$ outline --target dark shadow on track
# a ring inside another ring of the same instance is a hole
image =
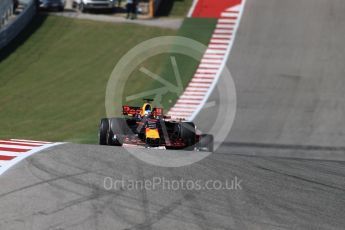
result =
[[[182,2],[186,0],[163,0],[160,5],[158,9],[157,14],[156,16],[160,17],[161,16],[169,16],[173,7],[175,2]]]
[[[0,50],[0,63],[4,60],[11,54],[19,47],[26,42],[28,38],[30,38],[32,34],[33,34],[39,29],[46,19],[48,15],[38,14],[37,14],[27,26],[14,40],[10,42],[7,46]]]

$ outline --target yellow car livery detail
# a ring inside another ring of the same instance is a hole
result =
[[[159,129],[154,129],[146,128],[146,138],[155,139],[159,139],[160,137],[158,130]]]

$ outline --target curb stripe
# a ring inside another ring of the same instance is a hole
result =
[[[224,56],[223,54],[205,54],[203,58],[203,60],[222,60]]]
[[[183,93],[168,113],[172,118],[183,119],[191,121],[194,119],[204,106],[216,85],[228,58],[233,45],[236,34],[243,12],[244,7],[246,0],[242,0],[240,4],[226,9],[221,13],[207,48],[192,79]],[[194,7],[198,1],[196,0],[194,2]],[[192,11],[190,11],[190,15],[192,15]]]
[[[239,11],[238,11],[230,9],[226,9],[225,11],[230,13],[234,13],[238,14],[241,12]]]
[[[225,54],[226,52],[226,50],[218,50],[212,49],[208,49],[207,48],[206,53],[211,54]]]
[[[194,112],[195,110],[195,108],[189,108],[191,107],[185,108],[181,107],[183,108],[175,107],[170,111],[175,112],[184,112],[182,111],[190,112]]]
[[[7,141],[0,141],[0,145],[10,145],[21,146],[34,147],[38,147],[43,145],[40,144],[27,144],[20,142],[22,143]]]
[[[196,103],[186,102],[180,103],[182,102],[178,102],[174,105],[182,105],[186,106],[190,105],[195,106],[193,105],[198,105],[201,103]]]
[[[187,96],[187,98],[184,94],[183,97],[179,98],[182,100],[184,99],[188,100],[192,100],[197,99],[198,100],[203,99],[203,96]]]
[[[185,108],[185,104],[184,104],[180,103],[182,104],[177,104],[175,108],[179,107],[180,108]],[[188,107],[193,108],[197,107],[197,104],[195,104]]]
[[[221,60],[209,59],[204,59],[200,62],[203,63],[221,63]]]
[[[230,21],[230,23],[234,22],[234,20],[228,19],[219,19],[218,22],[221,23],[229,23]]]
[[[200,88],[192,86],[188,86],[186,91],[199,92],[207,92],[207,90],[205,89]]]
[[[17,146],[2,144],[0,144],[0,148],[9,148],[14,149],[12,148],[17,149],[24,149],[25,151],[25,149],[29,150],[33,148],[34,147],[22,146]]]
[[[230,39],[211,39],[211,44],[226,44],[230,43]]]
[[[231,37],[232,33],[228,34],[220,34],[218,33],[216,34],[217,33],[213,34],[212,38],[221,38],[225,39],[230,40],[230,35]]]
[[[0,160],[7,161],[9,161],[17,157],[15,156],[8,156],[0,155]]]
[[[39,141],[35,141],[22,139],[10,139],[10,141],[20,142],[33,143],[40,144],[38,143],[43,144],[52,144],[52,142]]]
[[[209,48],[214,48],[225,49],[229,46],[225,45],[215,44],[211,44],[210,43]]]
[[[235,24],[234,22],[234,24],[230,23],[226,24],[217,24],[216,28],[219,29],[233,29]]]
[[[192,82],[197,83],[208,82],[212,83],[213,81],[213,79],[205,79],[200,78],[196,79],[192,79],[191,83]]]
[[[29,151],[31,149],[26,149],[12,148],[4,147],[0,147],[0,151],[15,152],[16,152],[20,153]]]
[[[220,66],[220,64],[216,64],[212,63],[214,64],[200,64],[199,67],[206,68],[214,68],[218,69]]]
[[[18,139],[12,139],[10,140],[0,140],[0,175],[19,162],[24,159],[36,153],[53,146],[63,144],[65,143],[56,143],[41,141],[37,141]]]
[[[233,28],[229,28],[225,29],[217,29],[215,30],[215,34],[219,34],[217,33],[222,34],[227,34],[231,35],[232,31],[233,33]]]

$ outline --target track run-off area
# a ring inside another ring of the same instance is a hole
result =
[[[215,153],[200,161],[188,166],[173,168],[159,167],[147,164],[136,158],[123,148],[68,143],[48,148],[22,160],[0,176],[0,229],[197,229],[343,229],[345,225],[345,168],[344,153],[345,125],[343,121],[345,110],[343,95],[345,69],[343,63],[345,58],[344,21],[345,1],[301,0],[282,1],[278,0],[246,0],[235,36],[225,38],[228,48],[218,43],[221,29],[229,30],[227,23],[233,23],[227,18],[218,19],[218,27],[212,37],[210,49],[226,49],[224,66],[231,71],[237,94],[236,116],[231,130]],[[207,99],[197,101],[204,105],[194,120],[201,130],[207,132],[212,129],[211,118],[217,116],[217,112],[232,102],[223,100],[227,78],[224,74],[213,71],[211,87],[214,81],[218,82]],[[224,6],[224,1],[196,1],[190,14],[194,16],[219,18],[224,12],[233,16],[234,6]],[[117,187],[108,181],[153,181],[158,179],[167,181],[152,189],[121,186]],[[168,185],[170,181],[190,181],[195,185],[198,180],[202,187],[182,188],[174,189]],[[181,151],[142,150],[154,154],[186,154]],[[225,187],[204,187],[209,181],[230,185]],[[21,140],[5,140],[3,148],[11,148],[7,143],[20,144]],[[209,59],[203,60],[202,68],[211,68]],[[30,142],[25,145],[44,145]],[[217,71],[223,66],[216,65]],[[24,146],[17,149],[29,149]]]

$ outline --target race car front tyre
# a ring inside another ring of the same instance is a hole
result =
[[[109,130],[109,120],[107,118],[103,118],[100,123],[98,136],[99,140],[99,144],[102,145],[107,145],[107,138]]]
[[[199,142],[197,144],[197,148],[199,151],[203,151],[212,152],[214,151],[214,139],[213,135],[206,134],[202,134],[200,137]]]
[[[125,119],[121,118],[113,118],[109,119],[110,126],[109,131],[108,145],[122,146],[123,142],[123,137],[128,134],[130,134],[130,131]]]
[[[184,141],[186,145],[187,146],[183,149],[189,151],[193,151],[195,147],[196,137],[196,131],[195,124],[192,122],[181,122],[180,125],[180,136]]]
[[[113,133],[117,135],[117,134],[124,135],[131,134],[131,132],[129,128],[125,119],[121,118],[110,118],[110,129]]]

